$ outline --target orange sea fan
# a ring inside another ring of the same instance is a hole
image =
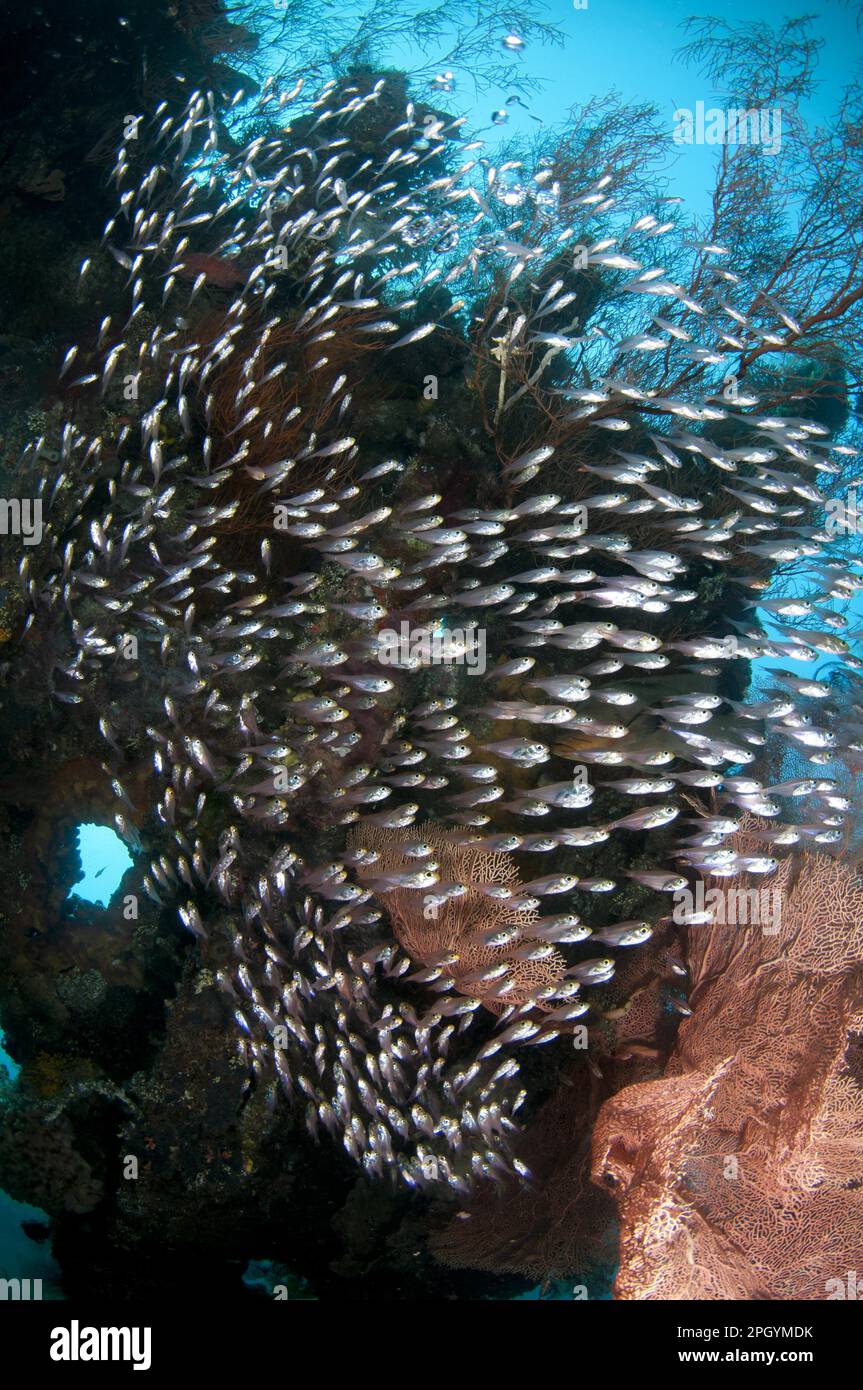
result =
[[[593,1176],[617,1197],[621,1226],[621,1260],[615,1293],[623,1299],[821,1299],[838,1296],[850,1272],[863,1266],[863,884],[852,868],[823,855],[784,860],[770,882],[782,906],[777,925],[772,912],[767,925],[718,925],[689,929],[692,1016],[681,1025],[675,1050],[663,1078],[626,1087],[602,1106],[593,1137]],[[735,837],[735,848],[742,854],[761,852],[756,828]],[[730,879],[722,891],[747,889]]]
[[[418,840],[431,846],[441,884],[463,884],[468,891],[439,905],[426,903],[431,890],[397,889],[380,894],[397,939],[411,958],[430,967],[442,965],[458,993],[481,999],[486,1008],[499,1014],[509,1005],[537,1001],[538,992],[561,981],[567,963],[559,950],[546,948],[540,958],[528,958],[546,945],[531,935],[531,924],[538,917],[534,908],[520,911],[508,906],[507,900],[490,897],[482,889],[497,886],[516,894],[521,880],[512,857],[505,853],[490,853],[463,843],[465,833],[429,822],[406,830],[387,830],[376,827],[351,829],[349,849],[374,849],[380,856],[376,863],[357,869],[358,878],[366,881],[415,870],[423,861],[406,854],[405,845]],[[504,945],[489,944],[489,935],[509,929],[516,933]],[[496,968],[501,973],[487,977]]]

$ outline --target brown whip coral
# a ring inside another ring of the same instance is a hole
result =
[[[530,925],[538,916],[536,909],[512,906],[508,897],[488,896],[498,888],[515,898],[521,880],[511,855],[474,849],[466,842],[464,832],[427,823],[405,832],[378,828],[351,831],[350,848],[375,850],[380,855],[374,864],[358,870],[358,876],[385,886],[390,878],[415,871],[418,861],[407,850],[418,841],[431,848],[441,884],[462,886],[466,891],[439,903],[442,893],[395,887],[384,896],[395,936],[410,957],[433,969],[438,968],[459,993],[480,998],[487,1008],[498,1013],[509,1005],[541,1001],[542,991],[552,995],[567,966],[562,953],[531,936]]]
[[[627,1087],[601,1108],[593,1139],[594,1177],[617,1197],[621,1222],[621,1264],[615,1292],[622,1299],[823,1299],[863,1261],[863,1053],[863,886],[851,869],[822,855],[782,861],[770,885],[781,894],[780,922],[775,934],[758,924],[690,928],[691,1016],[683,1025],[664,1078]],[[743,855],[759,844],[757,830],[734,838]],[[730,890],[752,891],[744,880],[726,880]]]

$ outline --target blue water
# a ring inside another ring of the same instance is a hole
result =
[[[107,906],[127,869],[132,866],[133,860],[126,846],[114,830],[106,826],[83,822],[78,828],[78,847],[83,872],[82,877],[70,888],[69,895],[78,897],[88,902]]]
[[[701,18],[718,14],[729,27],[768,24],[775,32],[788,20],[810,10],[783,0],[730,0],[720,7],[707,0],[665,0],[661,7],[638,0],[558,0],[531,9],[532,18],[558,26],[565,38],[562,46],[533,42],[506,58],[514,74],[537,84],[536,92],[509,104],[510,91],[502,87],[477,93],[468,68],[459,68],[457,61],[435,63],[436,53],[424,52],[412,39],[406,24],[404,36],[386,49],[386,62],[425,75],[442,67],[452,71],[452,90],[440,98],[442,107],[466,116],[471,135],[481,134],[493,159],[496,146],[512,137],[549,139],[550,131],[563,128],[572,109],[615,92],[628,103],[654,105],[669,133],[669,150],[664,171],[670,193],[685,199],[685,214],[704,219],[711,213],[711,191],[721,150],[707,144],[675,145],[671,137],[676,109],[728,104],[694,64],[684,62],[678,51],[695,36],[684,31],[684,23],[691,15]],[[800,102],[800,112],[809,130],[830,123],[844,89],[858,76],[861,46],[857,6],[831,3],[813,13],[809,33],[820,46],[812,91]],[[786,658],[764,658],[752,663],[752,691],[756,698],[770,669],[790,666]],[[863,625],[863,591],[847,605],[829,601],[823,606],[845,613],[850,628]],[[836,660],[819,654],[815,662],[792,664],[796,675],[826,677]],[[804,572],[790,585],[784,575],[783,592],[809,594],[816,586]],[[497,127],[490,118],[495,108],[507,111],[506,123]],[[767,614],[758,613],[768,634],[775,631]],[[837,438],[851,439],[857,432],[853,424]],[[854,656],[863,656],[863,644],[850,642]]]
[[[0,1278],[42,1280],[42,1300],[56,1300],[64,1297],[58,1286],[60,1271],[51,1254],[50,1244],[37,1244],[22,1230],[21,1223],[28,1221],[47,1222],[46,1214],[38,1209],[14,1200],[0,1190]]]
[[[14,1082],[20,1071],[19,1065],[10,1057],[5,1048],[5,1036],[0,1029],[0,1093],[10,1082]]]
[[[669,134],[668,172],[673,194],[683,197],[691,214],[705,217],[710,211],[710,188],[719,150],[708,145],[675,145],[672,139],[675,109],[726,104],[695,65],[684,63],[677,54],[689,38],[682,26],[687,18],[719,15],[731,26],[765,23],[777,30],[787,19],[815,10],[810,33],[822,45],[813,92],[801,102],[801,112],[810,128],[829,119],[843,90],[853,79],[861,48],[855,6],[834,0],[820,7],[793,4],[788,0],[728,0],[720,6],[712,0],[665,0],[661,5],[640,0],[580,0],[553,0],[530,8],[532,19],[555,26],[564,35],[562,46],[530,40],[522,51],[506,54],[499,44],[509,29],[505,24],[491,41],[514,75],[537,84],[538,90],[524,96],[524,104],[506,104],[514,89],[504,84],[478,90],[470,61],[462,67],[448,52],[456,37],[456,20],[426,47],[416,41],[411,15],[429,9],[428,0],[402,0],[397,11],[402,22],[378,55],[381,65],[408,70],[419,88],[439,71],[452,70],[452,90],[439,98],[442,109],[466,117],[471,134],[482,134],[492,156],[495,144],[514,135],[532,139],[564,124],[572,108],[616,91],[627,103],[654,105]],[[369,7],[367,0],[350,0],[339,5],[343,39]],[[292,50],[274,49],[271,68],[292,63]],[[492,124],[492,112],[503,108],[509,117],[503,126]]]
[[[515,1296],[511,1301],[574,1301],[611,1301],[610,1287],[612,1280],[600,1280],[598,1293],[589,1285],[585,1286],[574,1280],[555,1279],[548,1285],[537,1285],[528,1291]],[[582,1290],[587,1286],[587,1298],[585,1298]]]
[[[28,1221],[47,1222],[48,1218],[44,1212],[27,1204],[16,1201],[4,1192],[0,1191],[0,1278],[42,1279],[42,1298],[57,1299],[62,1297],[57,1284],[60,1272],[51,1255],[49,1245],[36,1243],[23,1232],[21,1223]],[[0,1102],[5,1089],[11,1090],[21,1068],[6,1052],[4,1035],[0,1031]]]

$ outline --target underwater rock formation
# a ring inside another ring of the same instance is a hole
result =
[[[71,1124],[59,1108],[43,1104],[29,1107],[14,1106],[3,1114],[3,1125],[0,1131],[0,1181],[5,1189],[14,1190],[19,1200],[26,1201],[54,1216],[65,1212],[86,1213],[95,1207],[104,1194],[104,1187],[78,1149]]]

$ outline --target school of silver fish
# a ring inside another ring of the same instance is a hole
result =
[[[127,146],[116,153],[117,212],[103,232],[104,253],[129,286],[129,316],[66,352],[60,374],[84,401],[140,376],[140,421],[93,438],[72,419],[28,451],[41,468],[46,541],[20,565],[31,639],[54,625],[52,693],[99,727],[117,801],[116,828],[144,862],[142,889],[159,909],[173,905],[206,959],[216,933],[228,957],[214,972],[250,1083],[299,1107],[311,1134],[328,1133],[371,1175],[464,1194],[476,1180],[525,1169],[510,1152],[524,1098],[516,1051],[561,1037],[615,972],[615,952],[650,940],[651,921],[581,922],[570,894],[608,895],[633,882],[656,894],[655,923],[694,874],[767,876],[792,846],[841,842],[847,802],[824,769],[835,757],[863,767],[863,723],[837,725],[830,687],[804,669],[824,655],[857,672],[841,608],[863,584],[859,565],[832,560],[817,514],[844,458],[819,424],[760,412],[755,396],[669,396],[635,385],[638,363],[673,347],[701,367],[768,333],[733,303],[735,278],[715,245],[702,251],[718,268],[699,298],[629,252],[628,233],[659,239],[674,227],[648,214],[625,232],[587,231],[614,214],[610,175],[562,199],[547,162],[534,173],[495,168],[454,121],[422,119],[410,103],[378,158],[352,148],[359,118],[383,98],[383,80],[364,91],[330,84],[313,98],[264,86],[256,114],[272,120],[270,134],[226,150],[212,92],[194,92],[181,112],[162,104],[135,135],[153,156],[143,179]],[[282,321],[278,295],[287,275],[302,305],[295,326],[320,373],[344,317],[369,310],[368,335],[395,355],[457,325],[416,319],[417,298],[431,285],[457,291],[494,272],[505,309],[471,326],[471,351],[500,363],[518,351],[542,353],[542,369],[601,334],[601,318],[586,332],[566,319],[574,298],[559,253],[589,237],[587,265],[646,310],[643,328],[610,345],[614,373],[601,383],[546,388],[568,424],[606,447],[568,470],[568,494],[540,489],[560,450],[538,431],[476,486],[475,503],[449,511],[414,481],[411,456],[370,460],[353,414],[351,370],[335,378],[327,426],[292,406],[299,448],[276,465],[255,463],[274,423],[260,403],[275,373],[264,348]],[[430,816],[463,830],[465,844],[500,853],[554,857],[550,873],[525,871],[514,903],[535,937],[572,954],[560,987],[478,1026],[482,1001],[455,992],[446,965],[408,985],[410,962],[387,928],[387,893],[412,890],[433,908],[465,888],[441,880],[429,845],[410,844],[410,826]],[[482,677],[450,664],[382,663],[380,633],[405,621],[428,635],[442,619],[486,633],[490,665]],[[238,477],[281,518],[241,569],[225,558],[225,534],[240,500],[217,506],[212,495]],[[708,632],[692,634],[684,611],[700,597],[687,577],[706,562],[720,567],[750,618],[731,622],[714,609]],[[193,310],[209,297],[207,270],[183,276],[191,242],[234,268],[236,283],[217,300],[223,327],[214,340],[195,341]],[[404,832],[411,872],[374,879],[374,849],[346,849],[366,825]],[[730,668],[766,655],[779,660],[768,695],[749,703],[717,693]],[[622,883],[592,870],[596,849],[613,836],[646,846]],[[152,809],[142,813],[127,784],[135,759],[129,724],[143,709]],[[804,775],[764,783],[757,762],[769,736],[809,765]],[[251,334],[230,424],[214,420],[214,387]],[[765,598],[771,569],[790,560],[808,565],[808,598]],[[569,226],[549,247],[524,224],[524,205],[551,198]],[[745,812],[767,821],[763,855],[744,859],[724,846]],[[752,443],[724,449],[709,438],[712,424],[744,420]],[[310,807],[332,858],[319,864],[300,848]],[[456,171],[426,181],[424,166],[454,150],[464,155]],[[674,476],[698,467],[705,478],[700,499],[681,495]],[[437,247],[431,265],[387,261],[395,249]],[[593,804],[612,792],[632,807],[607,818]],[[779,312],[773,341],[788,341],[797,327]],[[304,120],[300,147],[287,120],[294,103]],[[637,421],[641,453],[621,447]],[[304,487],[309,463],[324,481]]]

